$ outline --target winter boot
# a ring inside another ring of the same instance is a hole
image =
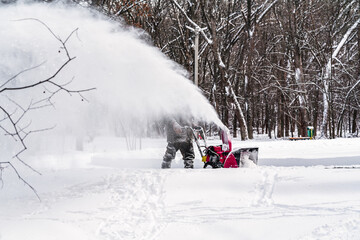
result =
[[[189,168],[193,169],[194,168],[193,164],[193,160],[184,160],[184,168]]]
[[[171,162],[169,161],[163,161],[161,165],[161,168],[164,169],[171,168]]]

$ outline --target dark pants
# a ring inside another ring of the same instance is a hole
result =
[[[163,156],[162,168],[170,168],[171,166],[171,161],[175,158],[176,154],[176,153],[179,149],[183,157],[184,163],[184,167],[187,168],[193,168],[193,161],[195,157],[193,146],[192,142],[177,142],[173,143],[169,142],[168,143],[164,157]]]

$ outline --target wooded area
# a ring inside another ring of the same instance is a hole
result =
[[[200,35],[199,58],[199,87],[215,108],[221,119],[232,131],[235,137],[240,133],[241,139],[252,139],[254,133],[267,134],[271,137],[306,136],[307,126],[313,126],[318,136],[332,138],[359,134],[360,82],[360,33],[359,29],[360,15],[360,0],[245,0],[232,1],[208,0],[92,0],[89,4],[112,17],[122,17],[128,24],[144,29],[149,35],[155,46],[172,59],[181,65],[192,74],[194,69],[194,29],[198,29]]]

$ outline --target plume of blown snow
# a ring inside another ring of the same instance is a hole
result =
[[[139,30],[127,27],[87,8],[72,5],[35,3],[0,5],[0,85],[23,70],[36,67],[25,72],[6,85],[11,86],[18,86],[42,80],[54,74],[67,59],[65,50],[61,48],[61,44],[39,20],[47,25],[56,36],[64,40],[75,31],[66,43],[70,56],[75,58],[54,79],[61,84],[66,84],[66,88],[73,90],[97,88],[81,95],[61,91],[52,98],[53,105],[49,108],[42,108],[27,114],[33,128],[43,128],[56,126],[57,132],[64,134],[84,134],[88,132],[112,132],[117,129],[145,126],[166,116],[177,114],[191,116],[201,121],[212,122],[221,127],[223,126],[215,111],[201,92],[188,78],[188,73],[150,44],[146,34]],[[50,95],[53,90],[51,86],[47,85],[18,92],[5,92],[0,95],[1,100],[8,110],[18,108],[17,104],[25,104],[30,101],[37,101]]]

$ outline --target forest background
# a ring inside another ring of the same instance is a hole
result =
[[[196,31],[199,35],[199,87],[214,107],[223,123],[231,129],[234,136],[244,140],[253,138],[255,134],[266,134],[270,137],[307,136],[307,126],[313,126],[318,137],[330,138],[359,135],[360,83],[360,1],[356,0],[223,0],[100,0],[75,1],[79,4],[96,9],[115,19],[144,30],[152,43],[173,60],[185,68],[190,74],[192,80],[194,73],[194,49]]]

